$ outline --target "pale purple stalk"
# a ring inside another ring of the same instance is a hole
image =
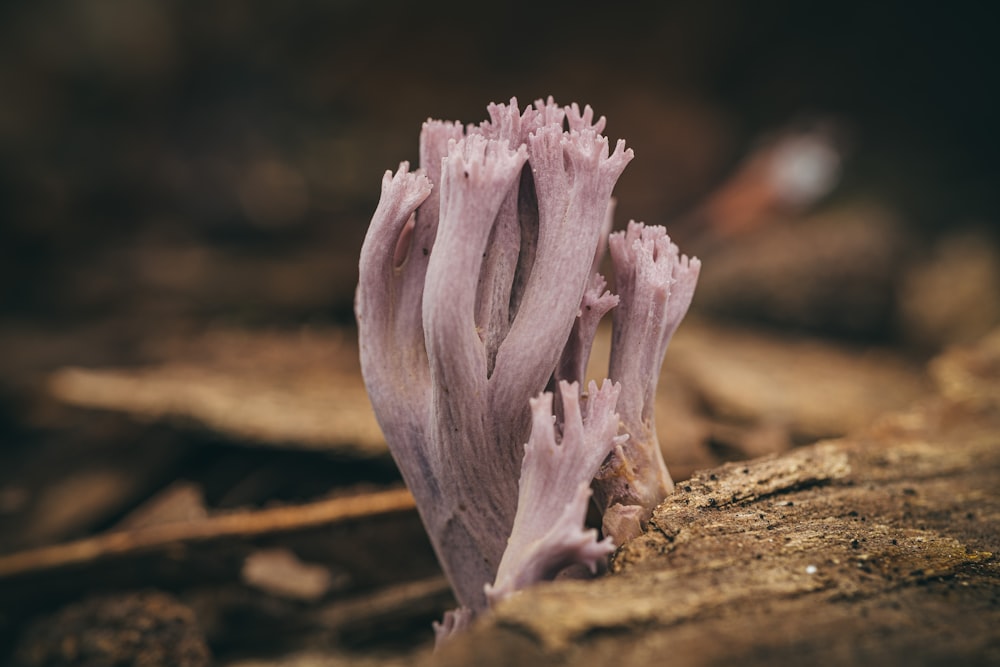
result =
[[[547,392],[530,401],[533,417],[531,433],[526,445],[519,486],[518,508],[508,545],[500,564],[495,584],[486,588],[487,599],[494,603],[538,581],[551,580],[561,571],[573,565],[582,564],[593,573],[615,547],[609,540],[598,540],[596,529],[584,530],[584,524],[591,492],[590,483],[601,464],[614,447],[627,440],[628,436],[618,436],[619,416],[614,411],[621,387],[605,380],[600,389],[591,381],[585,401],[586,409],[582,412],[578,385],[560,382],[560,391],[564,417],[560,425],[561,437],[557,438],[552,412],[553,393]]]
[[[623,432],[630,436],[606,461],[594,482],[595,499],[603,515],[602,530],[619,544],[638,535],[643,529],[653,509],[674,487],[664,461],[656,434],[655,419],[655,399],[660,370],[670,340],[688,310],[700,270],[700,260],[681,255],[662,227],[645,225],[632,221],[626,231],[613,233],[609,241],[619,302],[613,313],[613,329],[609,377],[623,386],[620,407]]]

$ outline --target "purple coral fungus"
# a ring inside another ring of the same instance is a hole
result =
[[[615,545],[638,533],[654,507],[673,486],[658,447],[653,420],[653,400],[664,352],[690,302],[698,274],[698,260],[681,256],[662,228],[633,223],[609,239],[619,297],[608,292],[597,270],[611,225],[612,189],[633,154],[620,140],[612,151],[590,107],[558,107],[550,98],[520,110],[516,101],[488,106],[490,120],[476,126],[427,120],[420,137],[420,170],[412,172],[406,162],[383,178],[381,198],[362,248],[356,305],[363,375],[375,412],[391,451],[413,495],[436,552],[462,608],[447,615],[437,632],[443,637],[463,627],[490,604],[576,564],[596,570]],[[614,309],[610,379],[580,391],[599,320]],[[604,539],[583,526],[592,486],[603,518]]]

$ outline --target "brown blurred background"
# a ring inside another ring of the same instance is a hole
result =
[[[556,3],[513,3],[476,9],[466,3],[266,2],[166,3],[104,0],[89,2],[6,2],[0,17],[1,260],[4,319],[62,329],[113,317],[142,316],[147,326],[179,315],[253,322],[349,321],[353,258],[377,198],[380,174],[403,159],[415,160],[418,128],[426,117],[479,121],[488,102],[517,95],[523,104],[540,96],[591,104],[609,118],[608,135],[626,138],[638,154],[618,188],[619,217],[668,224],[714,191],[761,136],[804,118],[834,117],[850,135],[851,155],[837,197],[865,194],[893,210],[908,232],[928,241],[965,225],[993,226],[998,208],[994,74],[997,51],[988,11],[974,6],[928,9],[908,3],[682,2],[608,4],[596,9]]]
[[[684,395],[729,423],[691,421],[685,435],[705,442],[702,452],[681,459],[680,471],[838,434],[861,418],[806,418],[789,407],[749,407],[714,390],[733,376],[699,369],[697,360],[733,344],[770,370],[790,363],[778,350],[833,345],[834,357],[819,351],[802,372],[839,365],[837,354],[891,359],[892,370],[912,367],[952,343],[974,340],[1000,321],[999,189],[995,23],[987,2],[932,7],[906,2],[676,1],[588,6],[559,3],[262,2],[44,1],[3,3],[0,20],[0,553],[79,539],[107,530],[179,480],[194,483],[208,512],[306,501],[355,484],[392,485],[396,475],[383,454],[357,454],[379,440],[349,416],[303,426],[330,402],[364,401],[312,390],[338,373],[358,380],[351,339],[358,251],[386,169],[416,158],[420,122],[429,117],[479,122],[488,102],[554,96],[560,103],[589,103],[637,153],[616,189],[618,227],[630,218],[666,225],[685,251],[703,256],[705,269],[693,311],[703,342],[689,341]],[[828,192],[800,206],[777,202],[762,172],[776,141],[821,127],[840,166]],[[45,613],[88,593],[153,585],[191,600],[188,579],[138,574],[134,580],[61,587],[33,601]],[[165,375],[128,375],[118,394],[78,369],[164,369]],[[219,620],[207,636],[217,656],[241,645]],[[16,643],[21,630],[8,611],[4,642]],[[352,594],[394,579],[360,578]],[[908,374],[901,383],[908,401],[921,381]],[[750,328],[753,344],[719,333]],[[239,393],[249,386],[264,395],[258,407]],[[242,427],[269,409],[277,416],[261,426]],[[88,463],[111,475],[80,478]],[[208,399],[184,394],[194,385],[206,387]],[[217,573],[199,578],[200,586],[226,579]],[[256,605],[236,596],[226,609]],[[232,403],[201,411],[221,395]],[[80,508],[68,519],[51,508]],[[316,410],[294,413],[311,400]]]

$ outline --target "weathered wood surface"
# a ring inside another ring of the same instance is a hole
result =
[[[147,420],[170,420],[200,425],[209,432],[221,433],[242,443],[330,451],[361,458],[388,456],[384,441],[370,407],[361,377],[356,342],[351,334],[339,329],[316,331],[305,329],[295,332],[252,333],[232,330],[212,331],[194,339],[167,340],[148,352],[161,363],[137,368],[63,368],[51,376],[48,387],[55,398],[68,404],[119,412]]]
[[[932,366],[942,392],[909,410],[889,415],[859,434],[744,463],[732,463],[696,475],[658,508],[646,534],[618,550],[609,577],[587,582],[563,582],[535,588],[514,597],[431,659],[435,665],[617,665],[802,665],[1000,664],[1000,393],[1000,334],[995,334],[975,349],[950,354]]]

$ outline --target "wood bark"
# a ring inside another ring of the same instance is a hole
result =
[[[517,594],[430,659],[437,665],[621,665],[644,664],[699,665],[823,665],[1000,664],[1000,390],[1000,335],[995,334],[975,349],[950,354],[932,366],[941,393],[904,412],[889,415],[855,436],[823,442],[787,453],[698,473],[657,509],[646,533],[617,551],[608,576],[597,580],[556,582]]]

